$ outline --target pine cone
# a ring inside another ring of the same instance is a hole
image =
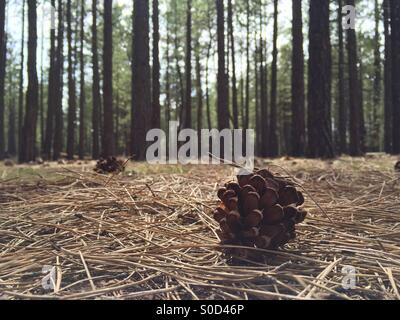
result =
[[[100,174],[115,173],[119,173],[124,171],[125,169],[123,160],[115,158],[116,157],[109,157],[106,159],[100,158],[97,162],[96,166],[94,170],[96,172]]]
[[[281,247],[296,237],[295,225],[304,221],[307,213],[301,207],[304,203],[304,198],[301,192],[296,190],[295,186],[287,180],[277,177],[267,170],[261,170],[249,175],[241,175],[237,177],[238,183],[232,182],[228,183],[218,191],[218,196],[221,201],[220,205],[214,212],[214,218],[221,225],[218,234],[223,245],[233,245],[273,250]],[[244,251],[225,250],[229,253],[238,253],[242,255]]]

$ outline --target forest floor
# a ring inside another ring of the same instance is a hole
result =
[[[309,212],[305,222],[298,226],[298,239],[277,251],[258,250],[260,257],[259,261],[241,261],[233,263],[222,254],[216,232],[218,225],[212,218],[212,210],[217,204],[216,190],[224,183],[234,179],[234,169],[227,166],[152,166],[146,164],[130,163],[125,173],[109,177],[93,173],[94,162],[62,165],[51,163],[47,166],[28,166],[0,167],[0,299],[400,299],[400,174],[394,171],[395,158],[376,154],[356,159],[345,157],[332,161],[322,161],[284,158],[276,160],[257,159],[257,165],[290,177],[303,186],[306,198],[305,207]],[[347,281],[346,265],[355,268],[354,288],[350,289],[343,285]],[[55,281],[51,284],[47,277],[49,267],[53,267]]]

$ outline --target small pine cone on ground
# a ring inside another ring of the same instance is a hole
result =
[[[302,193],[296,189],[292,183],[282,178],[274,176],[269,170],[259,170],[252,174],[237,176],[238,182],[229,182],[217,192],[221,203],[214,212],[214,218],[220,225],[218,232],[222,245],[230,245],[264,249],[273,250],[283,246],[296,238],[295,225],[304,221],[307,212],[300,207],[304,204],[304,198]],[[237,254],[241,256],[250,254],[251,250],[244,250],[226,249],[225,253]]]
[[[395,167],[395,171],[400,172],[400,161],[398,161],[395,165],[394,169]]]
[[[104,158],[100,158],[97,162],[96,166],[94,169],[94,171],[100,174],[115,173],[119,173],[124,171],[125,170],[124,161],[120,159],[118,159],[114,157],[109,157],[105,159]]]

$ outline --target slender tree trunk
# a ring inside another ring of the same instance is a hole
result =
[[[92,159],[98,159],[100,154],[100,112],[101,106],[100,85],[99,64],[97,50],[98,52],[97,33],[97,0],[93,0],[92,3],[92,61],[93,72],[92,95],[92,99],[93,103],[92,110],[92,150]]]
[[[40,88],[39,109],[39,114],[40,120],[39,124],[40,140],[39,153],[43,153],[44,149],[44,26],[42,23],[41,30],[41,43],[40,52],[41,58],[40,56],[41,61],[40,62],[41,66],[40,71]]]
[[[116,154],[119,154],[119,136],[120,132],[119,130],[120,124],[119,126],[120,118],[120,97],[119,92],[120,91],[116,90],[115,109],[115,149]]]
[[[51,159],[51,152],[54,133],[54,111],[56,99],[55,83],[55,75],[56,57],[56,53],[55,42],[56,38],[55,29],[50,29],[50,67],[49,71],[48,92],[48,102],[46,123],[45,138],[44,137],[43,153],[46,159]],[[51,0],[51,6],[55,9],[55,0]]]
[[[390,10],[391,18],[391,27],[392,49],[392,94],[393,98],[392,105],[392,141],[393,147],[392,154],[400,154],[400,86],[400,1],[391,0],[391,6]]]
[[[384,148],[386,153],[392,153],[392,60],[392,46],[390,30],[390,0],[384,0],[383,7],[384,13],[384,24],[385,46],[384,78],[384,99],[385,97],[384,106]]]
[[[374,54],[374,69],[373,96],[373,102],[372,119],[373,123],[372,134],[372,147],[374,151],[380,151],[380,135],[379,112],[381,104],[381,89],[382,75],[381,64],[380,41],[380,32],[379,27],[381,20],[381,13],[379,1],[375,0],[375,35],[374,39],[375,43]]]
[[[26,109],[24,122],[21,161],[26,162],[35,161],[36,130],[39,98],[39,88],[37,72],[36,68],[37,60],[37,11],[36,13],[37,5],[36,0],[28,1],[28,80],[28,87],[26,97]]]
[[[103,59],[103,83],[104,119],[104,126],[103,149],[102,153],[104,157],[112,156],[115,152],[114,130],[113,121],[113,94],[112,77],[113,73],[112,64],[112,58],[113,54],[112,45],[113,41],[112,34],[113,30],[112,21],[112,0],[104,0],[104,36]]]
[[[85,72],[84,49],[84,29],[85,7],[85,0],[81,0],[81,10],[80,33],[80,100],[79,105],[80,111],[79,124],[80,122],[79,131],[79,158],[82,159],[84,158],[85,148],[85,106],[86,102],[85,89]]]
[[[260,64],[259,68],[260,88],[260,110],[259,115],[261,116],[256,117],[256,122],[258,129],[259,134],[261,135],[259,143],[260,145],[260,156],[264,157],[268,157],[268,149],[269,143],[268,136],[269,132],[268,113],[268,101],[267,68],[267,64],[265,60],[264,50],[266,46],[262,37],[263,29],[263,15],[261,12],[260,19],[260,23],[259,56]]]
[[[243,129],[248,129],[249,127],[250,97],[250,67],[251,69],[250,62],[250,1],[246,0],[246,55],[246,72],[245,97],[246,95],[245,102],[244,118],[243,125]]]
[[[200,47],[198,43],[196,51],[196,79],[197,101],[197,128],[199,135],[199,137],[201,137],[200,133],[203,128],[203,95],[202,84],[201,75],[202,69],[201,71],[200,54]]]
[[[68,53],[68,116],[67,139],[67,159],[74,159],[75,137],[76,108],[76,92],[74,76],[73,69],[74,71],[73,60],[72,32],[72,23],[71,0],[67,0],[67,31]]]
[[[279,152],[278,148],[279,149],[277,133],[277,67],[278,51],[277,47],[278,25],[278,0],[274,0],[274,20],[273,43],[273,51],[272,55],[273,57],[271,75],[271,108],[269,128],[269,155],[273,157],[277,156]]]
[[[255,96],[255,111],[256,127],[255,125],[256,140],[255,151],[257,155],[260,154],[261,149],[260,144],[261,146],[261,139],[259,121],[260,115],[260,111],[262,108],[263,99],[262,94],[262,82],[263,74],[262,76],[263,68],[262,52],[261,39],[260,41],[260,47],[257,43],[258,39],[257,38],[257,33],[255,33],[255,43],[256,48],[254,54],[254,68],[255,72],[254,76],[255,80],[254,86]],[[258,69],[260,64],[260,70]],[[261,33],[259,37],[261,38]]]
[[[356,34],[354,29],[347,29],[347,49],[348,53],[349,81],[350,103],[350,155],[354,156],[358,156],[362,155],[361,139],[362,139],[361,135],[360,98],[359,94],[360,90],[359,74],[357,65],[358,61],[357,45]],[[348,4],[353,6],[355,5],[354,0],[349,0]]]
[[[229,112],[228,103],[227,103],[229,94],[228,83],[228,77],[226,73],[225,56],[225,44],[224,11],[224,0],[216,0],[217,14],[217,24],[218,46],[218,75],[217,90],[218,100],[217,105],[218,125],[218,129],[221,130],[229,128]]]
[[[9,105],[8,134],[8,141],[7,152],[9,156],[15,156],[16,154],[16,128],[15,123],[16,119],[15,100],[15,96],[13,91],[12,82],[11,80],[10,83],[10,98]]]
[[[61,152],[63,148],[63,89],[64,57],[63,53],[64,45],[64,30],[63,7],[63,0],[58,0],[58,25],[57,44],[55,70],[54,77],[55,107],[55,121],[53,145],[53,160],[58,160]]]
[[[183,121],[183,128],[192,128],[192,100],[191,96],[192,92],[192,61],[191,63],[192,57],[192,11],[191,13],[192,7],[192,0],[187,0],[187,11],[186,34],[186,58],[185,65],[186,85],[185,102],[184,106]]]
[[[345,102],[346,101],[345,96],[345,67],[344,44],[344,40],[343,33],[344,35],[343,24],[343,16],[342,12],[343,4],[343,0],[339,0],[338,17],[338,27],[339,47],[338,78],[338,92],[339,114],[338,124],[339,136],[339,153],[342,154],[347,152],[347,127],[348,109]]]
[[[233,9],[232,0],[228,0],[228,22],[230,41],[231,58],[232,68],[232,103],[233,123],[234,129],[239,128],[238,111],[238,97],[237,82],[236,75],[235,42],[234,36],[233,15]]]
[[[152,17],[153,27],[153,52],[152,81],[152,95],[153,117],[153,128],[161,128],[161,122],[160,91],[160,72],[159,49],[159,42],[160,38],[159,29],[159,0],[153,0],[153,13]]]
[[[304,156],[305,150],[305,96],[304,73],[304,62],[303,39],[303,34],[302,30],[303,26],[302,19],[302,0],[292,0],[293,7],[293,18],[292,33],[293,41],[292,64],[292,140],[291,152],[293,156]]]
[[[208,21],[209,41],[207,49],[206,60],[205,80],[206,92],[206,100],[207,118],[207,122],[208,128],[210,131],[212,126],[211,119],[211,107],[210,103],[209,84],[209,61],[210,59],[213,40],[212,31],[212,25],[210,15],[211,15],[210,10],[210,6],[209,8]]]
[[[5,156],[5,134],[4,121],[5,107],[4,103],[5,87],[6,65],[6,40],[5,25],[5,21],[6,1],[1,1],[0,4],[0,160],[3,160]]]
[[[167,64],[166,68],[165,85],[166,98],[165,109],[165,122],[166,124],[165,129],[166,134],[167,132],[167,145],[169,142],[169,124],[171,120],[171,86],[170,71],[171,65],[170,48],[170,44],[171,40],[169,30],[169,11],[167,14],[167,29],[166,50],[166,60]]]
[[[22,152],[23,128],[23,120],[24,98],[23,100],[24,94],[24,67],[25,57],[24,53],[25,45],[25,10],[26,0],[22,0],[22,16],[21,39],[21,48],[20,59],[19,82],[18,105],[18,152],[19,160],[21,160],[20,156]]]
[[[134,3],[134,15],[133,38],[133,68],[132,72],[133,76],[132,85],[132,121],[131,144],[131,152],[137,160],[145,160],[146,156],[146,135],[148,130],[151,126],[151,109],[150,77],[149,54],[149,4],[148,0],[136,0]]]
[[[329,0],[310,0],[309,45],[309,66],[308,111],[308,155],[313,158],[321,157],[324,158],[333,158],[334,152],[332,142],[332,133],[330,115],[331,101],[330,97],[331,91],[331,51],[329,19]]]

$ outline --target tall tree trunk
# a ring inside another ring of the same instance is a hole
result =
[[[260,64],[259,68],[260,88],[260,116],[256,118],[256,122],[258,129],[259,134],[261,135],[259,143],[260,145],[260,156],[264,157],[268,157],[268,149],[269,143],[268,136],[269,132],[268,113],[268,103],[267,66],[267,62],[265,61],[266,51],[265,53],[266,45],[262,37],[263,29],[263,15],[261,12],[260,19],[260,23],[259,56]]]
[[[330,158],[334,156],[334,152],[332,142],[332,133],[330,115],[331,101],[330,97],[331,89],[331,51],[329,19],[329,0],[310,0],[309,45],[309,67],[308,110],[308,156],[315,158],[319,157],[326,158]]]
[[[391,16],[391,27],[392,49],[392,94],[393,98],[392,105],[392,141],[393,147],[392,154],[400,154],[400,87],[400,2],[395,0],[391,0],[391,6],[390,10]]]
[[[361,136],[361,130],[360,95],[360,87],[358,67],[357,65],[358,61],[357,43],[356,34],[354,29],[347,29],[347,44],[348,58],[349,76],[350,110],[350,155],[354,156],[358,156],[362,155]],[[349,0],[348,4],[353,6],[355,5],[354,0]]]
[[[44,150],[44,97],[44,26],[42,22],[41,31],[41,38],[40,57],[41,61],[40,62],[41,66],[40,71],[40,86],[39,107],[39,114],[40,120],[39,124],[40,140],[39,139],[40,143],[39,149],[42,154]]]
[[[384,0],[383,6],[384,24],[385,46],[384,76],[384,142],[384,149],[386,153],[392,153],[392,60],[392,47],[390,29],[390,0]]]
[[[339,0],[338,17],[338,27],[339,47],[338,78],[338,94],[339,114],[338,118],[339,144],[339,153],[342,154],[347,152],[347,127],[348,109],[345,102],[346,101],[345,96],[345,66],[344,45],[343,16],[342,12],[343,4],[343,0]]]
[[[136,0],[134,3],[134,15],[133,38],[133,68],[132,73],[133,77],[132,84],[132,120],[131,143],[131,152],[137,160],[145,160],[146,156],[146,136],[147,132],[151,126],[151,109],[150,77],[149,54],[149,4],[148,0]]]
[[[203,95],[202,84],[201,75],[202,69],[201,71],[200,54],[200,46],[201,45],[197,44],[196,53],[196,80],[197,102],[197,128],[199,135],[199,137],[201,137],[200,133],[203,128]]]
[[[373,90],[373,94],[372,127],[372,142],[371,140],[373,151],[380,151],[380,125],[379,112],[381,104],[381,85],[382,79],[380,44],[380,32],[379,27],[381,20],[381,13],[379,1],[375,0],[375,35],[374,40],[375,44],[374,53],[374,71]]]
[[[64,67],[64,57],[63,53],[64,49],[64,30],[63,7],[63,0],[58,0],[58,28],[57,41],[56,58],[54,77],[55,78],[54,82],[55,102],[54,111],[55,115],[53,147],[53,160],[58,160],[61,152],[63,148],[63,89],[64,83],[63,79]]]
[[[159,29],[159,0],[153,0],[153,12],[152,16],[153,28],[153,52],[152,81],[152,95],[153,117],[153,124],[152,124],[154,128],[161,128],[161,118],[160,95],[160,72],[159,49],[159,42],[160,38]]]
[[[26,109],[24,122],[21,161],[24,162],[35,161],[36,130],[39,98],[39,89],[37,72],[36,68],[37,60],[37,11],[36,13],[37,5],[37,0],[28,1],[28,80],[28,87],[26,97]]]
[[[278,0],[274,0],[274,12],[273,51],[272,55],[273,59],[271,68],[271,107],[269,129],[269,155],[273,157],[277,156],[279,152],[278,148],[279,149],[277,133],[277,64],[278,52],[277,47],[278,25]]]
[[[165,131],[167,134],[167,143],[168,145],[169,137],[169,124],[171,120],[171,79],[170,72],[171,64],[170,49],[170,45],[171,39],[169,31],[169,17],[170,15],[168,11],[167,16],[167,29],[166,50],[166,60],[167,64],[166,68],[165,85],[166,100],[165,105]]]
[[[67,0],[67,31],[68,53],[68,116],[67,139],[67,159],[73,159],[74,155],[75,143],[75,133],[76,111],[76,92],[74,75],[73,70],[74,70],[73,61],[72,32],[72,23],[71,0]]]
[[[263,75],[262,74],[263,70],[262,49],[262,42],[260,39],[260,47],[257,43],[258,39],[257,38],[257,33],[255,33],[255,43],[256,48],[254,54],[254,68],[255,72],[254,76],[255,80],[254,86],[255,96],[255,121],[256,119],[255,128],[256,140],[255,149],[256,155],[260,154],[261,149],[260,144],[261,146],[261,139],[259,122],[260,116],[260,112],[263,98],[262,97],[262,79]],[[260,70],[258,69],[260,64]],[[261,39],[261,32],[260,37]]]
[[[54,133],[54,111],[56,99],[55,82],[55,78],[56,52],[55,43],[56,37],[55,30],[53,27],[50,31],[50,67],[49,71],[48,92],[48,102],[46,123],[45,138],[44,137],[43,153],[46,159],[51,159],[51,152]],[[51,0],[51,6],[55,9],[55,0]]]
[[[186,34],[186,58],[185,65],[186,85],[185,102],[184,106],[183,121],[183,128],[192,128],[192,100],[191,96],[192,92],[192,61],[191,63],[192,57],[192,11],[191,13],[192,7],[192,0],[187,0],[187,11]]]
[[[21,161],[20,156],[22,152],[23,128],[23,120],[24,98],[23,100],[24,94],[24,67],[25,57],[24,53],[25,45],[25,8],[26,0],[22,0],[22,11],[21,44],[20,63],[19,78],[19,82],[18,105],[18,150],[19,160]]]
[[[93,101],[92,110],[92,159],[98,159],[100,154],[100,140],[99,142],[100,135],[100,112],[101,106],[100,85],[99,64],[97,50],[98,52],[97,19],[97,0],[93,0],[92,3],[92,64],[93,72],[92,95],[92,103]]]
[[[103,83],[104,121],[103,154],[104,157],[112,156],[115,152],[114,130],[113,119],[113,93],[112,78],[113,74],[112,63],[113,52],[112,47],[113,39],[112,34],[113,30],[112,19],[112,0],[104,0],[104,36],[103,59]]]
[[[81,0],[81,10],[80,33],[80,100],[79,105],[80,111],[79,124],[80,122],[79,131],[79,158],[82,159],[84,158],[85,148],[85,106],[86,102],[85,89],[85,73],[84,50],[84,34],[85,36],[84,30],[85,8],[85,0]]]
[[[213,41],[212,30],[211,14],[210,5],[208,8],[208,27],[209,41],[207,49],[206,60],[205,80],[206,92],[206,98],[207,120],[207,125],[209,130],[211,130],[212,125],[211,120],[211,107],[210,103],[209,84],[209,63]]]
[[[293,7],[293,18],[292,33],[293,41],[292,64],[292,140],[291,152],[293,156],[304,156],[305,150],[305,96],[304,73],[304,62],[303,39],[303,34],[302,30],[303,26],[302,19],[302,0],[292,0]]]
[[[228,77],[226,73],[225,56],[225,44],[224,11],[224,0],[216,0],[217,14],[217,25],[218,47],[218,69],[217,92],[218,98],[217,105],[218,125],[218,129],[221,130],[229,128],[229,110],[227,102],[229,94],[228,83]]]
[[[251,69],[250,62],[250,0],[246,0],[246,73],[245,96],[245,106],[244,104],[245,109],[244,111],[243,128],[245,130],[249,128],[250,100],[250,67]]]
[[[9,156],[15,156],[16,154],[16,128],[15,123],[16,119],[15,102],[15,96],[13,91],[12,82],[11,80],[10,83],[10,94],[9,109],[8,130],[8,141],[7,152]]]
[[[4,97],[5,93],[6,59],[6,40],[5,25],[5,21],[6,1],[1,1],[0,4],[0,160],[4,159],[5,155],[5,139],[4,116],[5,112]]]
[[[230,40],[231,64],[232,62],[232,103],[233,123],[234,129],[239,128],[238,111],[238,96],[237,83],[236,74],[235,41],[234,37],[233,14],[233,9],[232,0],[228,0],[228,24]]]

